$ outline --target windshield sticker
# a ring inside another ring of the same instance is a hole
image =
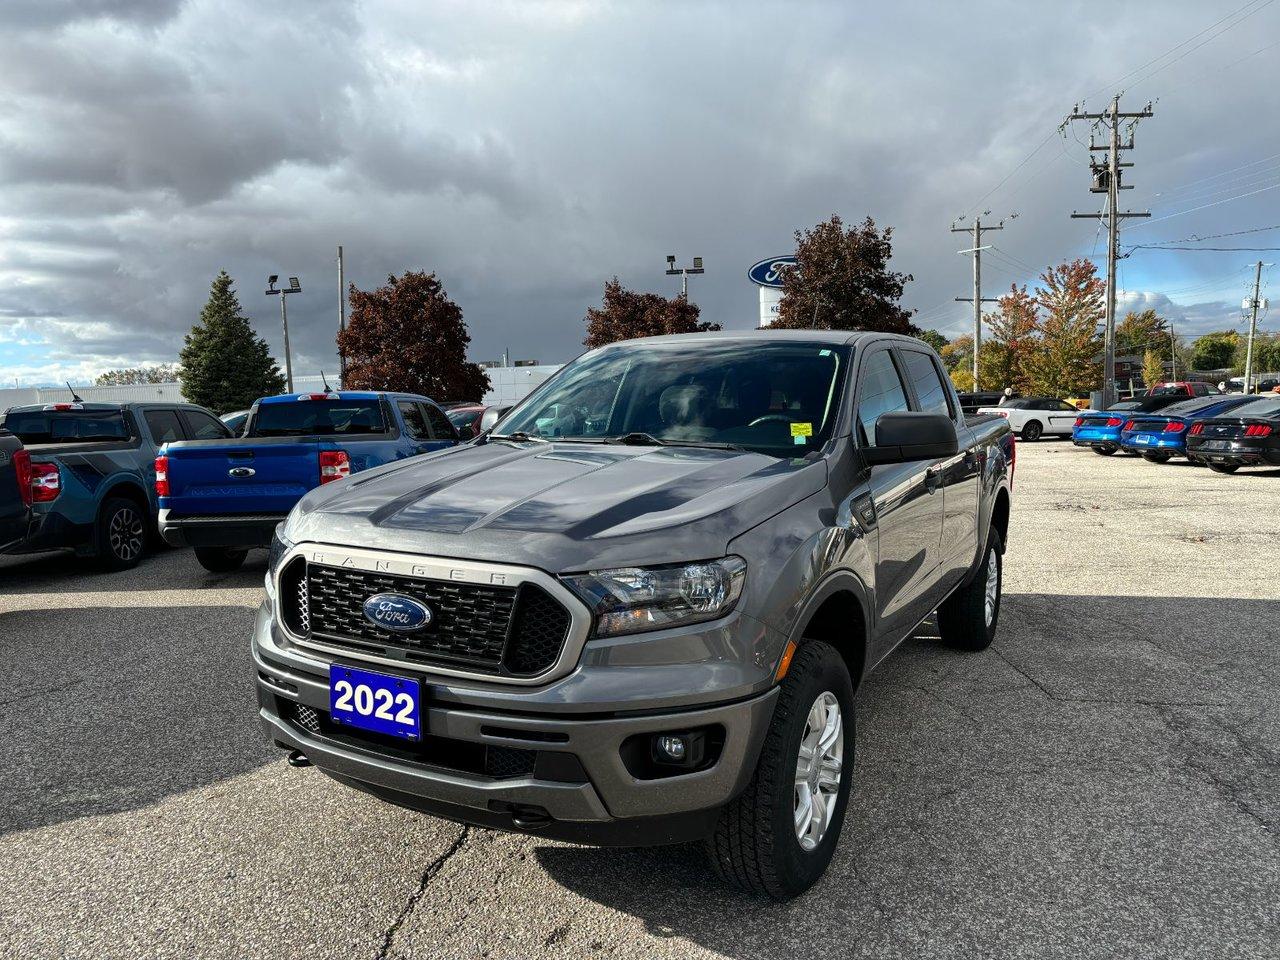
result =
[[[803,438],[812,436],[813,432],[813,427],[811,422],[794,422],[790,424],[791,436],[799,442],[804,442]]]

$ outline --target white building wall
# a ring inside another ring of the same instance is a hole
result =
[[[561,368],[561,364],[517,367],[495,367],[486,369],[491,385],[490,391],[483,398],[484,405],[503,406],[514,404],[525,397]]]
[[[87,402],[117,402],[184,401],[180,381],[152,384],[108,386],[75,386],[75,393]],[[67,386],[0,389],[0,411],[17,406],[70,401],[72,395]],[[316,376],[295,376],[294,381],[295,392],[323,389],[323,377]],[[334,377],[328,381],[335,390],[339,385]]]

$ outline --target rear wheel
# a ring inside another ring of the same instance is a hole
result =
[[[1033,442],[1039,439],[1043,433],[1043,426],[1038,420],[1029,420],[1023,427],[1020,434],[1020,438],[1025,441]]]
[[[1239,464],[1220,463],[1210,462],[1208,467],[1215,472],[1223,474],[1231,474],[1236,472],[1239,468]]]
[[[231,572],[240,568],[247,556],[248,550],[223,547],[196,547],[194,550],[198,563],[208,571],[217,573]]]
[[[811,639],[800,646],[785,677],[753,778],[741,795],[724,807],[714,832],[704,843],[716,872],[727,882],[746,891],[782,900],[797,896],[819,879],[828,867],[840,835],[851,786],[854,762],[855,728],[852,682],[844,660],[832,645]]]
[[[96,556],[98,564],[106,570],[113,571],[128,569],[137,565],[145,551],[147,536],[147,521],[142,508],[136,501],[122,497],[110,497],[103,503],[98,515],[96,527]]]
[[[1115,454],[1118,448],[1116,446],[1108,444],[1101,445],[1095,446],[1092,449],[1096,454],[1104,456],[1111,456]]]
[[[998,622],[1002,590],[1002,542],[999,532],[994,529],[989,531],[985,554],[972,579],[949,597],[938,609],[939,632],[944,643],[961,650],[978,651],[985,649],[993,641]]]
[[[1143,452],[1142,457],[1149,462],[1160,464],[1166,463],[1171,457],[1169,453],[1153,452]]]

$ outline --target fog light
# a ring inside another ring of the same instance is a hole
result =
[[[702,765],[706,752],[706,735],[704,731],[654,734],[652,755],[654,762],[665,765],[692,768]]]

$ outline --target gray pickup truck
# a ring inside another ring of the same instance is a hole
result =
[[[1013,437],[1000,417],[967,419],[935,353],[919,340],[879,333],[769,332],[660,337],[607,345],[572,362],[507,415],[497,430],[460,447],[377,468],[311,491],[277,531],[252,643],[263,731],[291,760],[391,802],[463,823],[601,845],[645,845],[701,840],[725,880],[777,899],[796,895],[822,876],[839,838],[853,777],[855,694],[869,672],[936,610],[940,637],[960,651],[985,649],[996,631],[1014,459]]]

